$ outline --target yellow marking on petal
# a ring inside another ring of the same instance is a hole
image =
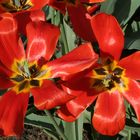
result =
[[[12,88],[16,93],[16,94],[25,93],[29,92],[30,90],[30,86],[29,81],[26,80],[27,82],[25,86],[26,87],[22,87],[24,88],[20,90],[21,83],[22,84],[24,83],[22,82],[26,82],[24,81],[17,84]]]
[[[33,79],[43,80],[41,79],[47,79],[51,78],[51,74],[52,76],[51,71],[51,70],[47,65],[43,65],[40,70],[39,72],[41,73]]]
[[[25,62],[25,60],[23,59],[19,60],[15,59],[11,67],[11,70],[16,73],[19,74],[21,74],[22,71],[21,71],[24,66]]]
[[[35,60],[34,62],[30,63],[29,64],[29,69],[34,66],[35,66],[38,71],[38,72],[33,78],[33,79],[38,80],[48,79],[51,78],[51,74],[52,76],[51,72],[51,68],[46,65],[46,64],[40,67]]]
[[[32,2],[30,1],[32,0],[22,0],[18,1],[14,0],[6,0],[8,1],[4,1],[0,3],[0,6],[6,10],[6,11],[11,12],[16,12],[24,10],[27,10],[34,6]]]

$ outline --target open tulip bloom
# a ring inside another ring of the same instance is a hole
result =
[[[69,94],[77,96],[77,97],[71,100],[61,107],[57,112],[59,116],[66,121],[73,121],[78,118],[81,113],[90,105],[97,99],[94,109],[94,113],[92,119],[92,123],[95,129],[100,133],[104,135],[115,135],[124,128],[125,124],[125,117],[126,117],[125,113],[124,98],[131,104],[135,111],[138,121],[140,121],[140,85],[136,80],[140,80],[140,68],[139,70],[140,62],[140,52],[138,51],[124,58],[120,59],[120,58],[124,44],[124,39],[123,34],[115,18],[112,16],[101,13],[93,17],[91,21],[92,27],[99,45],[100,51],[100,58],[97,64],[94,65],[84,72],[81,72],[72,78],[67,81],[63,81],[61,84],[63,89],[69,93]]]
[[[93,33],[90,22],[90,15],[91,11],[94,12],[98,6],[96,3],[102,2],[106,0],[71,0],[73,1],[65,0],[60,1],[56,0],[48,0],[47,5],[52,6],[54,8],[59,10],[64,14],[66,11],[67,9],[73,28],[74,32],[79,36],[85,40],[88,41],[95,41],[94,33]],[[94,4],[96,5],[93,5]],[[91,5],[93,6],[90,6]]]
[[[30,11],[30,10],[34,10],[41,9],[44,5],[45,7],[45,5],[48,0],[40,0],[42,1],[34,0],[1,0],[0,3],[0,12],[2,12],[2,13],[7,11],[8,12],[21,12],[19,11],[23,12],[27,10]]]
[[[60,32],[58,27],[55,26],[42,21],[36,21],[28,23],[26,28],[28,41],[25,52],[22,42],[18,35],[17,24],[12,15],[7,13],[0,16],[0,22],[0,70],[0,89],[4,89],[8,88],[8,90],[5,94],[0,97],[0,135],[10,136],[15,135],[21,135],[23,128],[23,122],[27,108],[28,102],[29,97],[31,92],[34,99],[34,103],[37,108],[42,110],[46,109],[50,109],[58,105],[64,104],[67,101],[75,97],[72,96],[57,88],[51,79],[59,77],[65,77],[75,73],[83,70],[94,64],[98,57],[93,51],[92,46],[88,43],[80,46],[64,56],[58,59],[53,60],[49,61],[53,54],[54,53]]]
[[[18,24],[18,29],[22,34],[26,34],[25,30],[26,26],[26,24],[30,22],[32,20],[34,20],[34,15],[36,18],[42,19],[40,20],[45,20],[45,17],[43,11],[42,13],[42,8],[47,4],[45,3],[49,0],[39,0],[41,1],[37,0],[0,0],[0,13],[2,13],[9,12],[13,14],[15,19],[17,20]],[[35,15],[37,15],[39,16],[35,16]]]

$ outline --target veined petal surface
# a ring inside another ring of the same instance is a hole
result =
[[[80,72],[88,68],[94,64],[98,59],[98,55],[94,52],[90,43],[86,43],[82,45],[81,45],[67,54],[63,56],[62,57],[55,60],[51,61],[47,63],[48,67],[50,67],[52,76],[50,77],[52,78],[57,77],[61,77],[70,75],[75,73]]]
[[[17,94],[12,90],[10,90],[2,96],[0,98],[0,135],[3,136],[21,136],[23,131],[24,125],[24,119],[27,108],[28,102],[29,94],[25,93]]]
[[[120,58],[122,51],[122,50],[124,46],[124,40],[123,33],[117,21],[113,16],[102,13],[101,13],[92,17],[91,21],[92,29],[99,45],[100,51],[102,56],[103,55],[109,55],[115,59],[118,60]]]
[[[27,53],[26,51],[28,61],[36,61],[40,59],[42,57],[46,59],[47,60],[49,60],[52,56],[55,50],[58,39],[60,32],[59,28],[51,24],[41,21],[38,21],[34,22],[30,22],[27,26],[26,28],[28,41],[27,48]]]
[[[41,110],[48,109],[52,109],[54,107],[61,105],[74,98],[74,96],[68,94],[61,90],[62,89],[57,88],[57,86],[50,80],[44,80],[41,86],[42,87],[36,87],[31,89],[31,92],[34,98],[34,103],[37,108]]]

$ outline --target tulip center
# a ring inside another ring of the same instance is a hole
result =
[[[26,10],[30,9],[33,5],[31,1],[29,0],[10,0],[9,2],[5,2],[1,3],[0,4],[6,11],[11,12],[16,12],[24,10]]]
[[[99,90],[107,90],[111,91],[118,90],[121,92],[122,92],[127,89],[128,80],[125,76],[125,70],[119,66],[117,66],[117,62],[115,61],[111,61],[113,60],[108,59],[102,67],[97,68],[93,70],[93,78],[95,79],[91,81],[92,85],[90,86],[94,87]]]
[[[14,90],[15,88],[16,93],[19,94],[21,92],[26,91],[30,91],[28,90],[32,87],[37,87],[41,86],[42,82],[42,79],[46,79],[47,76],[49,76],[49,72],[47,68],[47,66],[44,66],[46,65],[39,67],[41,66],[39,66],[35,63],[29,66],[27,62],[21,63],[16,62],[14,65],[14,70],[15,72],[10,79],[11,79],[11,80],[15,85]]]

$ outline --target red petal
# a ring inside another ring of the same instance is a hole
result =
[[[0,59],[3,64],[9,68],[14,63],[12,62],[16,59],[18,60],[24,58],[24,50],[23,46],[19,45],[19,41],[17,29],[17,24],[13,17],[10,13],[4,13],[6,14],[2,14],[0,18],[0,45],[1,43],[0,47],[1,51],[0,49]]]
[[[26,35],[26,25],[31,21],[41,21],[39,20],[44,21],[45,21],[45,13],[41,10],[37,10],[33,11],[25,11],[17,12],[13,14],[15,19],[17,20],[18,26],[18,31],[23,34]]]
[[[0,90],[9,88],[13,86],[14,85],[9,79],[9,78],[4,76],[0,74]]]
[[[51,24],[41,21],[38,21],[34,22],[30,22],[27,26],[26,31],[27,29],[27,36],[28,40],[27,49],[27,57],[29,61],[32,61],[40,59],[42,57],[43,57],[47,60],[49,60],[52,56],[56,47],[56,46],[58,39],[60,33],[59,28]]]
[[[14,91],[11,90],[6,93],[0,98],[0,135],[5,136],[21,136],[22,132],[23,132],[24,124],[24,119],[27,108],[28,102],[29,94],[25,93],[22,93],[17,95]]]
[[[48,1],[49,0],[41,0],[39,1],[35,0],[31,0],[31,1],[33,5],[34,6],[30,9],[32,10],[36,10],[41,9],[45,6]]]
[[[66,106],[68,110],[71,114],[77,118],[87,107],[91,105],[96,98],[97,97],[93,94],[95,93],[90,93],[90,92],[88,93],[85,91],[86,92],[82,91],[81,90],[81,94],[79,96],[72,100],[67,103],[66,102]]]
[[[45,21],[46,20],[45,17],[46,19],[45,14],[42,10],[34,10],[36,11],[31,11],[30,13],[30,17],[32,21]]]
[[[79,0],[83,3],[93,3],[104,2],[106,0]]]
[[[51,109],[59,105],[61,105],[74,98],[74,96],[68,94],[61,90],[57,88],[51,80],[44,80],[41,86],[42,87],[36,87],[31,89],[32,94],[33,94],[35,105],[38,109],[42,110],[47,109]]]
[[[76,34],[81,37],[85,40],[90,41],[95,41],[95,37],[91,26],[90,19],[86,16],[87,12],[86,6],[85,8],[82,4],[79,4],[75,6],[68,6],[68,11],[72,25]]]
[[[75,78],[65,82],[61,82],[60,84],[64,91],[70,94],[71,95],[75,96],[76,98],[73,99],[68,102],[67,102],[65,106],[62,106],[58,112],[60,113],[58,114],[65,118],[65,120],[66,120],[68,116],[68,121],[78,118],[81,113],[89,106],[93,103],[96,98],[98,93],[94,90],[89,88],[91,87],[90,86],[89,79],[83,78],[75,79]]]
[[[17,12],[13,14],[15,19],[16,19],[18,26],[18,31],[23,34],[25,35],[26,33],[26,29],[25,31],[27,23],[29,23],[31,20],[30,15],[30,11],[26,11],[28,12],[25,11],[23,12]]]
[[[125,124],[125,110],[124,101],[122,95],[116,91],[117,92],[112,93],[108,93],[107,91],[102,93],[101,93],[98,98],[95,106],[95,110],[94,115],[92,119],[92,122],[95,129],[100,133],[104,135],[108,135],[112,136],[115,135],[124,128]]]
[[[129,79],[129,81],[128,90],[126,92],[122,93],[123,95],[133,107],[136,113],[138,120],[139,122],[140,120],[140,84],[137,82],[133,80]]]
[[[126,76],[131,78],[134,79],[139,80],[140,78],[140,70],[139,65],[140,67],[140,60],[139,62],[140,58],[140,51],[139,51],[131,55],[129,55],[129,56],[122,59],[118,64],[119,65],[125,69],[126,69],[125,74],[126,72]]]
[[[110,55],[116,59],[118,60],[120,57],[124,44],[124,39],[122,31],[117,21],[113,16],[102,13],[93,17],[91,20],[92,27],[96,38],[99,44],[99,45],[101,52],[102,53],[106,53],[104,54]]]
[[[85,43],[87,44],[84,44],[75,49],[62,57],[53,61],[47,63],[49,64],[46,65],[50,66],[52,77],[56,77],[67,76],[75,73],[80,72],[88,68],[94,64],[98,59],[98,55],[94,52],[90,43]]]
[[[64,1],[65,2],[61,1],[53,0],[48,0],[47,3],[47,5],[51,6],[56,9],[58,10],[63,14],[65,14],[66,10],[66,2]]]
[[[60,106],[62,107],[58,110],[57,111],[57,115],[62,119],[68,122],[72,122],[76,120],[77,118],[72,115],[68,110],[66,106]],[[78,116],[77,115],[77,117],[78,117]]]
[[[6,89],[13,86],[13,83],[10,81],[9,76],[10,76],[14,73],[8,69],[0,62],[0,89]]]

